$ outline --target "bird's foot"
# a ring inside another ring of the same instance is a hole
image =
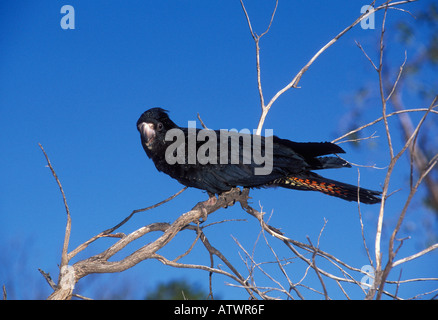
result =
[[[215,194],[213,193],[208,192],[209,198],[208,200],[204,201],[205,205],[208,206],[212,206],[216,204],[217,203],[217,199]]]
[[[209,193],[208,192],[209,197],[210,198],[206,200],[197,204],[198,209],[201,211],[202,215],[200,219],[201,224],[202,223],[205,222],[208,216],[208,212],[209,212],[208,208],[213,206],[216,205],[218,199],[216,198],[215,194]]]

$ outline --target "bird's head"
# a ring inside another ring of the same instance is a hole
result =
[[[149,157],[151,157],[150,151],[158,149],[162,145],[164,145],[165,137],[167,131],[173,128],[177,128],[177,126],[169,117],[166,110],[159,108],[151,108],[143,113],[140,117],[137,122],[137,128],[140,133],[141,141],[144,149]]]

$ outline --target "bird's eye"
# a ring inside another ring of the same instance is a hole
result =
[[[158,122],[157,126],[157,130],[160,131],[163,129],[163,124],[160,122]]]

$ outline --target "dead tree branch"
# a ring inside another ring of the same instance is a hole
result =
[[[247,20],[250,31],[256,45],[256,62],[258,86],[261,104],[262,113],[260,117],[256,132],[259,136],[260,134],[267,115],[274,102],[285,92],[292,88],[299,88],[298,85],[303,75],[317,59],[324,52],[335,43],[344,35],[363,20],[368,18],[370,15],[383,9],[387,10],[404,4],[419,1],[417,0],[409,0],[393,2],[389,1],[369,11],[364,13],[360,16],[351,24],[340,32],[320,49],[317,52],[300,70],[288,84],[277,92],[265,106],[261,82],[261,72],[260,57],[259,53],[260,49],[259,44],[260,38],[268,32],[270,28],[278,5],[278,1],[276,1],[276,5],[273,13],[271,19],[269,26],[265,32],[259,36],[253,32],[250,20],[242,0],[240,0],[243,11]],[[369,6],[374,7],[375,0]]]

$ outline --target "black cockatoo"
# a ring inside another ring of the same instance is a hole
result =
[[[325,178],[312,171],[333,168],[350,167],[349,163],[336,156],[326,156],[345,152],[339,145],[328,142],[317,143],[311,142],[301,143],[279,138],[275,136],[267,137],[256,136],[249,133],[231,133],[221,130],[211,130],[179,127],[170,119],[166,110],[159,108],[152,108],[143,113],[137,121],[137,128],[140,134],[142,145],[148,157],[152,159],[157,169],[167,174],[186,186],[198,188],[207,191],[210,195],[225,192],[235,187],[241,186],[247,188],[282,187],[291,189],[317,191],[349,201],[358,201],[368,204],[380,203],[379,192]]]

